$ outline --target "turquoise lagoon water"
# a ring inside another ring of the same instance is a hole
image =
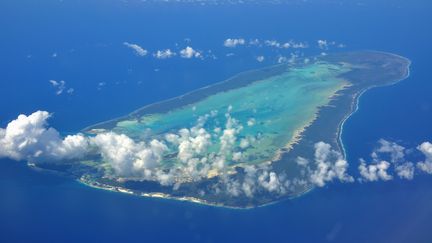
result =
[[[207,117],[203,126],[212,136],[212,146],[208,149],[209,153],[219,150],[220,144],[217,140],[222,133],[213,131],[216,129],[224,130],[227,122],[227,115],[235,120],[240,129],[235,143],[236,151],[243,151],[243,159],[239,162],[256,163],[271,160],[276,151],[294,140],[297,133],[312,121],[321,106],[327,105],[333,95],[349,83],[336,76],[350,70],[346,66],[331,64],[323,62],[308,64],[303,67],[290,68],[286,66],[287,70],[280,74],[261,80],[256,80],[245,86],[218,93],[191,104],[162,113],[143,114],[140,118],[125,118],[117,121],[116,126],[110,130],[127,135],[137,140],[164,139],[165,134],[176,133],[181,129],[193,127],[197,125],[199,118]],[[252,139],[251,146],[247,148],[240,148],[241,138]],[[255,76],[251,73],[249,78],[253,80]]]
[[[413,147],[426,140],[431,140],[432,101],[430,75],[432,5],[427,1],[337,1],[307,1],[304,5],[276,6],[222,6],[210,8],[203,6],[137,6],[121,1],[0,1],[0,25],[3,31],[0,40],[0,123],[2,127],[19,114],[42,109],[55,113],[49,123],[64,133],[80,131],[83,127],[126,114],[144,105],[180,95],[187,92],[225,79],[239,72],[271,64],[256,62],[254,58],[258,54],[277,55],[274,51],[239,49],[236,58],[208,61],[171,59],[165,62],[133,56],[122,45],[123,41],[139,42],[144,46],[161,49],[185,38],[191,38],[197,48],[211,48],[215,51],[227,52],[220,41],[231,37],[293,39],[307,40],[311,45],[319,38],[333,39],[346,44],[349,50],[373,49],[397,53],[413,61],[410,78],[394,86],[373,89],[364,94],[360,100],[359,110],[345,123],[343,139],[354,174],[358,157],[368,157],[379,138],[401,141],[406,147]],[[432,177],[418,175],[413,181],[395,181],[364,184],[332,184],[325,188],[315,190],[299,198],[252,210],[232,210],[169,200],[142,198],[90,188],[67,178],[35,172],[22,163],[2,158],[0,162],[0,242],[279,242],[430,242],[432,219]],[[76,90],[74,96],[56,96],[48,83],[48,79],[63,79]],[[107,82],[103,88],[97,89],[100,82]],[[53,52],[58,52],[58,59],[51,58]]]

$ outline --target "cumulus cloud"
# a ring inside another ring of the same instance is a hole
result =
[[[243,158],[243,153],[241,152],[234,152],[232,158],[232,160],[236,162],[240,162]]]
[[[286,179],[284,175],[281,175],[272,170],[270,166],[264,164],[260,165],[248,165],[244,167],[244,177],[241,179],[231,179],[227,177],[222,177],[218,184],[218,187],[216,187],[215,193],[219,193],[224,192],[232,196],[242,196],[253,197],[257,193],[265,193],[282,194],[286,192],[289,188],[290,182]]]
[[[261,44],[259,43],[261,43],[259,39],[252,39],[250,40],[249,41],[249,45],[254,46],[260,46]]]
[[[80,158],[87,153],[89,147],[87,138],[80,134],[66,136],[63,140],[56,129],[48,127],[47,119],[52,115],[45,111],[38,111],[28,116],[22,114],[16,119],[10,122],[5,129],[0,128],[0,157],[7,157],[16,160],[25,160],[31,162],[39,162]]]
[[[290,46],[289,47],[296,49],[304,49],[309,47],[307,43],[303,42],[294,42],[293,41],[289,42]]]
[[[290,57],[288,60],[288,63],[292,64],[296,63],[297,59],[299,56],[298,54],[292,53],[291,52]]]
[[[254,118],[250,118],[249,120],[248,118],[247,124],[249,127],[254,126],[256,124],[256,120]]]
[[[66,93],[68,94],[72,94],[74,91],[74,89],[72,88],[67,88],[66,86],[66,82],[63,80],[58,81],[54,80],[49,80],[49,82],[56,90],[56,95],[61,95],[66,89]]]
[[[155,53],[153,55],[155,58],[160,59],[167,59],[172,57],[176,55],[177,54],[169,49],[164,49],[166,50],[159,50]]]
[[[389,169],[390,165],[390,163],[386,161],[382,161],[376,162],[372,164],[367,165],[365,161],[361,159],[361,162],[359,166],[359,171],[362,177],[365,181],[376,181],[380,180],[387,181],[392,179],[393,177],[392,176],[388,174],[387,170]]]
[[[79,134],[62,137],[56,129],[49,127],[47,120],[52,116],[47,111],[38,111],[28,116],[22,114],[8,124],[6,128],[0,128],[0,156],[18,160],[24,160],[35,163],[79,160],[88,156],[99,156],[101,162],[109,165],[105,173],[110,176],[128,180],[149,180],[177,188],[183,181],[196,181],[217,176],[219,181],[214,190],[234,196],[244,195],[250,197],[258,193],[285,193],[299,186],[313,185],[321,187],[332,181],[353,182],[354,178],[347,173],[349,165],[340,152],[332,149],[330,145],[324,142],[314,143],[314,155],[306,158],[298,156],[294,161],[300,169],[299,177],[289,178],[282,172],[274,171],[271,164],[267,163],[256,165],[242,165],[244,172],[241,177],[229,177],[233,170],[228,165],[234,162],[243,163],[247,162],[247,155],[244,151],[260,140],[252,136],[239,136],[244,126],[229,113],[234,109],[229,106],[221,123],[216,127],[207,129],[208,120],[217,117],[217,111],[198,117],[195,126],[181,129],[144,141],[136,141],[126,135],[109,132],[102,133],[89,137]],[[372,160],[369,164],[361,158],[358,168],[361,177],[360,181],[387,181],[393,179],[392,170],[402,179],[413,179],[416,167],[414,163],[405,161],[405,148],[395,143],[380,139],[377,147],[372,154]],[[425,161],[417,163],[417,168],[428,173],[432,173],[432,143],[424,142],[417,149],[425,155]],[[167,155],[177,160],[170,168],[163,167],[162,162]],[[381,159],[380,155],[387,155],[391,162]]]
[[[137,143],[125,135],[113,133],[112,132],[99,134],[94,137],[87,137],[81,134],[71,135],[62,138],[58,131],[53,128],[49,127],[47,121],[51,116],[47,111],[38,111],[28,116],[19,114],[18,118],[10,122],[5,129],[0,128],[0,157],[5,157],[16,160],[23,160],[34,163],[51,162],[57,162],[65,160],[71,160],[84,158],[90,155],[99,155],[103,158],[105,162],[108,162],[118,176],[127,177],[158,180],[162,183],[168,183],[167,179],[159,171],[155,170],[158,166],[163,154],[167,149],[166,145],[162,142],[157,140],[152,140],[147,143],[141,142]]]
[[[234,196],[245,195],[249,197],[260,191],[283,193],[292,189],[292,186],[303,186],[310,184],[321,187],[334,180],[338,180],[342,182],[354,182],[354,178],[347,173],[349,165],[339,152],[333,150],[329,144],[322,142],[315,143],[315,152],[312,162],[303,157],[297,157],[295,161],[302,169],[299,177],[287,179],[283,174],[279,174],[271,170],[271,167],[266,165],[250,166],[245,166],[245,177],[241,180],[228,180],[224,181],[227,192]],[[415,172],[415,167],[413,163],[404,160],[405,152],[405,148],[393,142],[383,140],[379,140],[379,146],[372,152],[372,162],[368,164],[365,160],[361,159],[358,167],[361,178],[357,178],[362,182],[383,181],[389,181],[395,177],[389,172],[393,167],[396,174],[399,178],[409,180],[413,179]],[[419,150],[423,152],[426,156],[426,161],[418,164],[421,167],[428,168],[428,165],[422,163],[427,163],[432,156],[432,144],[426,143],[419,146]],[[393,162],[389,162],[384,160],[380,160],[380,156],[384,154],[388,156]]]
[[[224,130],[222,131],[222,135],[219,137],[220,141],[220,153],[225,154],[229,154],[236,141],[236,135],[241,131],[242,127],[243,126],[239,125],[237,120],[233,118],[228,113],[226,114],[227,120],[226,125]]]
[[[245,39],[242,38],[234,39],[229,38],[224,41],[224,46],[227,47],[233,48],[238,46],[240,45],[244,45],[246,43]]]
[[[327,50],[328,48],[328,44],[327,40],[318,40],[317,43],[319,48],[322,49]]]
[[[260,56],[256,57],[256,60],[259,62],[263,62],[265,59],[265,57],[263,56]]]
[[[245,138],[242,138],[240,141],[240,145],[239,143],[240,148],[245,149],[249,147],[250,146],[250,142],[249,139]]]
[[[180,136],[178,139],[178,154],[177,156],[179,160],[189,167],[186,171],[193,177],[194,177],[195,170],[199,163],[205,162],[209,159],[204,156],[207,154],[207,149],[211,144],[211,136],[203,127],[197,126],[190,129],[183,129],[179,130]],[[207,171],[207,168],[204,170]]]
[[[278,176],[275,172],[269,172],[265,171],[258,177],[258,181],[260,185],[268,191],[271,192],[276,192],[282,190],[281,183]]]
[[[43,162],[59,162],[63,160],[72,160],[84,158],[88,156],[101,156],[101,163],[107,163],[114,174],[111,174],[110,170],[106,171],[107,175],[129,180],[149,180],[156,181],[164,185],[172,185],[176,187],[183,179],[192,180],[200,180],[207,177],[210,170],[216,170],[221,179],[221,184],[230,195],[250,195],[257,190],[262,190],[274,193],[284,192],[286,185],[284,177],[270,170],[270,167],[261,165],[253,168],[249,168],[243,181],[230,180],[225,172],[227,162],[233,161],[241,162],[244,154],[237,150],[237,136],[243,128],[241,124],[230,116],[231,106],[225,115],[226,123],[221,132],[213,134],[218,136],[218,150],[210,153],[208,148],[213,145],[211,139],[212,134],[203,128],[208,119],[215,116],[217,112],[213,111],[209,114],[199,117],[195,126],[191,128],[183,128],[174,133],[167,133],[162,140],[152,139],[147,142],[141,141],[137,142],[125,135],[112,132],[100,133],[93,137],[87,137],[81,134],[67,136],[63,139],[56,130],[48,126],[47,120],[52,116],[47,111],[38,111],[28,116],[22,115],[8,124],[5,129],[0,129],[0,157],[6,157],[17,160],[25,160],[36,163]],[[167,171],[161,164],[164,154],[176,152],[179,163]],[[252,139],[244,138],[247,144],[242,146],[247,147]]]
[[[383,139],[378,140],[379,146],[372,154],[372,157],[375,158],[377,157],[379,153],[389,154],[391,158],[390,158],[392,163],[400,162],[404,160],[405,154],[405,148],[397,143],[388,141]]]
[[[394,142],[388,141],[381,138],[378,142],[378,147],[374,149],[371,155],[372,161],[368,165],[364,159],[360,159],[360,164],[358,168],[361,176],[363,177],[359,180],[366,181],[376,181],[381,180],[385,181],[390,180],[394,178],[390,171],[393,170],[399,178],[411,180],[414,177],[415,167],[413,163],[405,160],[406,148]]]
[[[148,53],[149,52],[137,44],[130,43],[126,42],[122,43],[127,47],[133,50],[136,55],[141,56],[146,56]]]
[[[347,161],[343,159],[341,154],[334,150],[332,150],[330,145],[321,141],[315,144],[315,162],[316,168],[313,172],[310,177],[312,183],[320,187],[325,186],[326,183],[338,179],[343,182],[351,182],[354,180],[353,177],[347,174],[348,165]]]
[[[288,58],[284,56],[280,56],[277,58],[277,62],[280,63],[284,63],[288,61]]]
[[[105,161],[109,162],[112,167],[118,176],[127,177],[136,177],[142,179],[151,179],[155,176],[154,169],[158,167],[162,158],[163,153],[167,151],[167,147],[164,143],[157,140],[153,140],[146,144],[142,142],[137,143],[127,136],[123,134],[118,134],[110,132],[108,133],[98,134],[96,137],[92,138],[92,142],[96,145]]]
[[[188,58],[186,59],[195,58],[201,58],[202,56],[201,52],[198,51],[193,49],[192,47],[188,46],[187,47],[181,50],[180,52],[180,56],[183,58]]]
[[[284,63],[295,64],[297,62],[299,55],[295,53],[290,53],[290,57],[288,58],[289,57],[279,55],[277,58],[277,62],[280,63]]]
[[[309,164],[309,160],[306,159],[306,158],[299,156],[296,158],[296,163],[301,166],[305,166]]]
[[[334,41],[330,41],[322,39],[318,39],[320,40],[317,40],[317,44],[319,49],[323,50],[327,50],[331,47],[334,46],[339,48],[343,48],[346,46],[343,44],[339,43],[339,44]]]
[[[416,148],[423,153],[426,158],[425,161],[417,163],[417,166],[420,170],[425,172],[429,174],[432,174],[432,143],[428,142],[425,142],[423,143]]]
[[[409,180],[413,179],[414,175],[414,171],[415,169],[414,164],[410,162],[407,162],[396,166],[395,169],[397,173],[397,174],[401,179],[405,179]]]
[[[266,46],[283,49],[289,49],[287,48],[298,49],[303,49],[308,47],[308,44],[303,42],[296,42],[292,40],[289,41],[284,43],[276,40],[265,40],[264,43]]]
[[[266,46],[274,47],[279,48],[281,47],[281,45],[278,41],[274,40],[265,40],[264,43]]]
[[[416,168],[420,171],[422,171],[432,175],[432,143],[426,142],[420,144],[417,148],[425,157],[424,161],[417,162],[417,164],[407,161],[406,157],[409,153],[406,151],[413,151],[393,142],[382,139],[378,141],[379,146],[371,153],[372,160],[368,165],[364,159],[360,159],[359,171],[362,177],[360,180],[366,181],[389,180],[395,178],[391,173],[392,170],[399,178],[410,180],[414,178],[416,172]]]

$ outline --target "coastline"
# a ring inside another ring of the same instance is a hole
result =
[[[337,136],[338,137],[337,141],[344,159],[346,160],[347,158],[346,149],[343,143],[342,137],[343,133],[343,128],[346,121],[359,110],[359,105],[361,96],[365,93],[371,89],[375,88],[386,87],[392,86],[397,84],[404,80],[408,79],[410,77],[411,67],[412,61],[409,59],[396,54],[377,51],[375,52],[382,53],[383,53],[395,56],[402,59],[406,60],[408,64],[406,68],[406,73],[404,77],[400,79],[394,81],[387,84],[381,85],[375,85],[367,88],[359,92],[355,96],[351,105],[352,109],[353,110],[349,113],[347,115],[341,122],[338,127]]]
[[[290,141],[284,146],[276,151],[276,152],[272,159],[268,161],[268,162],[272,163],[277,161],[280,160],[283,154],[288,153],[293,149],[294,145],[298,144],[302,140],[303,136],[303,133],[319,118],[320,107],[318,107],[317,111],[316,111],[311,119],[307,121],[300,127],[293,132],[293,135]],[[338,92],[342,91],[347,88],[351,85],[349,82],[344,83],[341,88],[334,93],[328,97],[330,103],[334,98],[338,96]],[[286,151],[283,150],[286,149]]]
[[[258,68],[237,73],[224,80],[211,84],[201,87],[177,96],[159,101],[148,104],[134,110],[128,114],[87,126],[80,130],[83,132],[89,133],[96,128],[99,128],[105,124],[110,124],[110,123],[129,118],[136,118],[136,115],[140,114],[141,116],[144,114],[141,114],[145,110],[154,106],[173,101],[177,100],[181,100],[186,97],[198,92],[225,84],[236,79],[238,79],[245,75],[253,73],[265,72],[268,70],[272,70],[278,68],[283,68],[285,69],[276,75],[279,75],[288,71],[292,68],[296,68],[299,64],[285,63],[280,63],[274,65]],[[219,92],[223,92],[243,87],[253,83],[261,81],[264,77],[258,77],[247,83],[246,84],[234,87],[221,91],[219,91],[213,94],[208,94],[207,96],[213,95]],[[318,55],[308,57],[311,59],[318,59],[322,56]],[[304,58],[299,58],[299,63],[303,63]],[[188,104],[183,104],[182,106],[190,105]],[[200,99],[206,98],[205,96]],[[375,50],[370,52],[376,52]],[[267,73],[264,75],[268,75]],[[198,101],[194,101],[194,103]]]
[[[275,201],[270,202],[258,205],[248,206],[243,207],[237,206],[230,206],[219,203],[212,202],[199,198],[186,196],[182,197],[173,196],[169,194],[157,192],[153,193],[135,193],[134,191],[120,187],[112,186],[93,181],[89,181],[82,178],[80,178],[74,181],[76,181],[81,184],[95,189],[107,191],[117,193],[123,193],[132,196],[148,198],[169,200],[173,200],[181,202],[185,202],[193,204],[198,204],[204,206],[215,207],[233,210],[249,210],[257,208],[265,207],[273,205],[285,200],[292,200],[303,196],[312,191],[315,187],[308,187],[303,191],[292,196],[287,196]]]
[[[189,197],[187,196],[183,197],[179,197],[173,196],[169,194],[157,192],[153,193],[136,193],[131,190],[120,187],[111,186],[107,185],[97,182],[93,181],[89,181],[82,178],[80,178],[76,181],[86,186],[101,190],[109,191],[117,193],[124,193],[133,196],[151,198],[155,198],[173,200],[198,204],[206,206],[225,208],[229,209],[242,210],[252,209],[257,207],[266,206],[277,202],[278,201],[267,204],[256,206],[237,207],[224,205],[223,204],[210,202],[206,200],[193,197]]]
[[[156,102],[148,104],[139,108],[134,110],[128,114],[118,117],[105,121],[99,122],[95,124],[90,125],[80,130],[84,132],[88,132],[94,129],[94,127],[98,127],[102,125],[107,124],[124,119],[133,117],[138,114],[143,112],[144,110],[153,106],[176,100],[180,100],[187,96],[191,95],[197,92],[228,83],[229,82],[235,79],[237,79],[244,75],[251,74],[249,73],[259,72],[267,70],[281,67],[285,67],[288,69],[293,67],[286,63],[278,64],[261,68],[244,71],[236,74],[224,80],[198,88],[180,95],[171,98]],[[247,84],[261,81],[262,78],[258,78]],[[241,86],[237,87],[230,88],[224,91],[243,87]],[[182,105],[186,106],[187,104]]]
[[[275,162],[281,162],[282,167],[293,162],[293,158],[300,152],[312,157],[310,148],[313,142],[331,140],[333,145],[338,147],[345,160],[347,159],[347,152],[342,139],[345,122],[358,111],[360,99],[365,92],[376,87],[392,86],[409,77],[410,73],[411,60],[392,53],[381,52],[375,51],[371,53],[345,53],[328,61],[342,63],[346,60],[353,65],[357,63],[365,63],[364,67],[357,68],[355,72],[348,72],[347,79],[344,75],[336,76],[344,81],[340,88],[328,97],[329,101],[326,105],[318,107],[313,116],[303,124],[293,131],[290,141],[275,151],[273,157],[263,162],[271,164]],[[87,186],[108,191],[124,193],[136,196],[167,199],[190,202],[208,206],[235,209],[249,209],[271,205],[287,199],[292,199],[300,197],[310,192],[315,188],[312,184],[300,187],[288,194],[266,195],[248,200],[225,195],[221,195],[190,193],[186,190],[195,187],[186,187],[186,189],[176,193],[165,188],[160,188],[162,192],[145,192],[150,190],[140,187],[129,189],[122,187],[128,185],[119,185],[113,181],[100,182],[96,176],[94,181],[90,177],[86,178],[84,173],[84,177],[74,176],[77,181]],[[203,87],[169,100],[181,99],[187,95],[223,83],[236,80],[241,75],[252,73],[257,70],[243,72],[221,82]],[[166,102],[166,100],[145,106],[125,116],[91,126],[86,128],[96,127],[101,124],[107,124],[125,118],[133,118],[135,114],[155,104]],[[289,70],[289,66],[285,64],[279,64],[271,67],[286,67],[285,71]],[[205,97],[209,94],[200,94],[196,97]],[[242,84],[248,80],[237,80]],[[233,167],[243,167],[242,163]],[[364,76],[357,75],[359,70]],[[390,56],[398,57],[396,59],[388,58]],[[383,71],[390,71],[383,74],[378,73]],[[399,69],[392,69],[396,64]],[[276,169],[276,172],[283,172],[283,170]],[[262,79],[254,79],[253,83]],[[282,156],[288,154],[288,159]],[[383,57],[377,54],[383,53]],[[259,70],[270,69],[268,67]],[[283,169],[292,168],[288,166]],[[355,59],[358,55],[359,60]],[[323,129],[327,131],[322,133]],[[158,191],[154,189],[150,191]]]

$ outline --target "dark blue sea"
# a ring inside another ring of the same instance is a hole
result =
[[[432,4],[428,1],[371,1],[299,1],[294,4],[272,5],[264,1],[260,4],[209,5],[172,3],[147,3],[139,1],[101,0],[79,1],[66,0],[60,1],[1,0],[0,5],[0,127],[4,127],[20,113],[29,114],[37,110],[46,110],[54,113],[49,123],[64,134],[74,133],[89,125],[126,114],[144,105],[176,96],[197,88],[223,80],[239,72],[274,64],[278,53],[273,49],[236,48],[232,50],[223,47],[223,41],[228,38],[295,40],[308,42],[312,47],[301,51],[309,56],[321,52],[313,46],[318,39],[332,40],[347,45],[343,50],[378,50],[396,53],[412,60],[411,77],[393,86],[372,89],[361,97],[358,111],[345,123],[343,139],[353,174],[360,157],[367,158],[380,138],[396,141],[406,147],[414,148],[423,141],[432,141],[432,77],[431,72],[432,44]],[[411,242],[432,242],[432,176],[418,175],[411,181],[397,179],[389,182],[340,184],[333,183],[293,200],[282,201],[273,205],[249,210],[225,209],[169,200],[142,198],[90,188],[67,178],[36,172],[28,168],[24,163],[3,159],[0,163],[0,242]],[[167,48],[175,49],[188,45],[215,53],[219,59],[182,59],[178,57],[165,60],[136,56],[122,42],[138,43],[150,51]],[[48,80],[65,80],[67,88],[74,88],[74,93],[57,95]],[[269,58],[258,63],[254,57],[261,54]],[[235,56],[227,57],[228,52],[235,52]],[[328,51],[343,51],[336,48]]]

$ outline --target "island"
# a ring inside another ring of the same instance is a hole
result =
[[[174,98],[145,106],[125,116],[83,128],[83,133],[90,137],[106,134],[117,134],[148,149],[126,169],[96,152],[82,160],[60,163],[38,163],[35,167],[39,169],[60,172],[93,187],[141,196],[175,199],[218,206],[237,208],[252,208],[300,196],[317,186],[307,179],[314,166],[316,143],[322,142],[327,144],[344,159],[346,155],[341,137],[344,122],[356,111],[360,95],[374,87],[394,84],[409,76],[410,61],[403,57],[389,53],[374,51],[357,51],[336,53],[303,58],[295,63],[286,63],[238,74],[229,79]],[[151,164],[141,158],[150,158]],[[154,147],[159,153],[152,152]]]

